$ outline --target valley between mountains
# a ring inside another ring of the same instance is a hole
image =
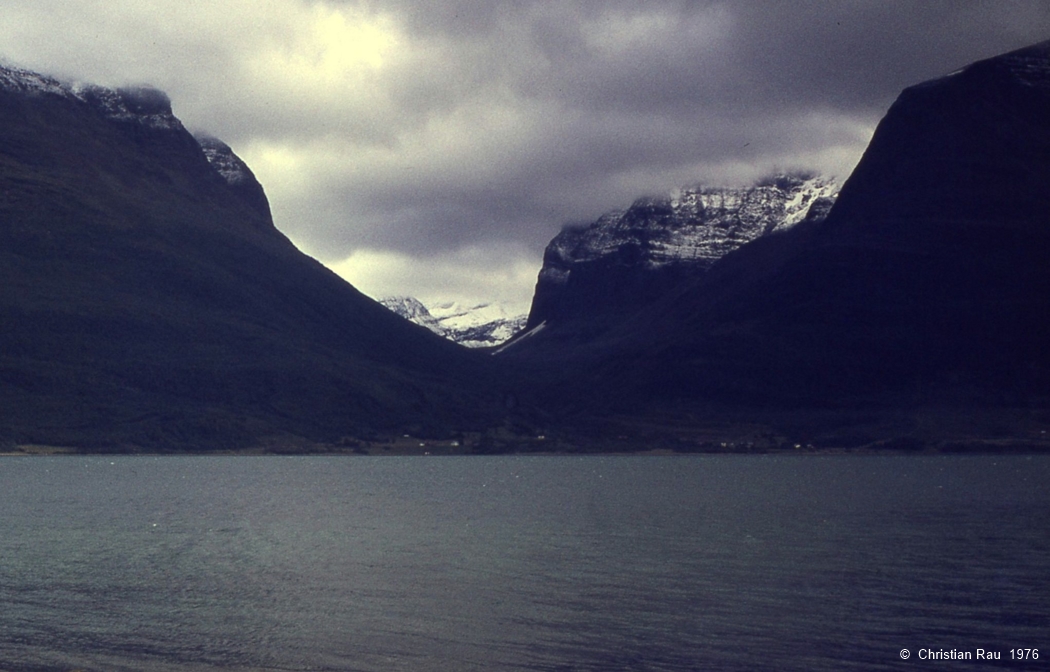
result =
[[[989,59],[905,90],[887,112],[853,174],[841,182],[803,171],[777,174],[742,188],[700,184],[641,199],[586,226],[566,228],[547,245],[528,316],[504,314],[497,306],[423,305],[411,297],[369,298],[297,249],[274,225],[263,186],[225,142],[185,130],[162,91],[73,85],[19,68],[0,68],[0,441],[6,452],[243,452],[480,453],[519,451],[1046,451],[1050,445],[1050,41]]]

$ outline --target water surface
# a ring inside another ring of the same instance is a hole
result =
[[[624,457],[194,457],[38,457],[0,459],[0,670],[363,670],[794,670],[889,669],[953,665],[900,659],[900,649],[958,650],[1044,648],[1043,666],[1050,665],[1050,457],[754,456]]]

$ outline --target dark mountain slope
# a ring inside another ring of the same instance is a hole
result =
[[[189,447],[247,445],[263,437],[292,435],[320,441],[377,429],[447,430],[488,421],[481,360],[383,309],[302,253],[274,228],[262,189],[228,147],[211,139],[195,140],[172,115],[166,96],[158,92],[71,88],[31,73],[5,69],[0,82],[0,435],[10,442]]]
[[[823,222],[811,222],[754,241],[716,262],[707,273],[639,312],[586,349],[575,351],[576,367],[552,372],[548,392],[591,412],[637,412],[654,404],[726,404],[747,409],[798,407],[825,408],[907,407],[924,404],[959,404],[973,408],[1003,405],[1046,407],[1050,389],[1050,189],[1050,45],[1046,43],[971,65],[954,75],[906,89],[881,122],[863,158]],[[529,345],[523,341],[514,357],[528,362]]]
[[[726,360],[758,364],[759,376],[743,376],[761,390],[764,380],[778,383],[763,394],[779,398],[795,395],[826,401],[893,393],[1031,397],[1048,393],[1050,314],[1050,268],[1045,261],[1050,250],[1050,129],[1050,43],[974,64],[954,75],[906,89],[881,122],[865,154],[823,224],[797,231],[777,262],[760,246],[730,259],[711,281],[722,284],[692,289],[693,303],[683,296],[666,313],[676,328],[704,335],[701,343],[678,342],[676,351],[693,351],[704,343],[726,352]],[[723,384],[732,389],[737,374],[727,374]]]

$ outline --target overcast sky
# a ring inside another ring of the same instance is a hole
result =
[[[408,294],[424,299],[502,300],[526,310],[545,245],[566,223],[588,222],[639,197],[698,182],[736,184],[778,169],[807,168],[845,177],[859,158],[877,122],[902,88],[989,56],[1050,38],[1050,2],[1004,0],[779,2],[635,0],[399,0],[364,2],[285,0],[3,0],[0,10],[0,56],[11,63],[57,76],[108,85],[151,84],[169,93],[176,115],[192,130],[204,130],[225,140],[252,167],[269,196],[276,225],[298,245],[371,295]]]

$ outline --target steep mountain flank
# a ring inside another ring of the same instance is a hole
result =
[[[646,316],[654,332],[691,365],[680,369],[672,389],[730,390],[767,398],[808,398],[823,402],[894,394],[914,400],[946,398],[1027,403],[1050,395],[1050,312],[1050,267],[1044,262],[1050,252],[1050,81],[1050,42],[971,65],[946,77],[906,89],[881,121],[869,146],[825,220],[731,256],[707,278],[659,309],[663,317]]]
[[[481,360],[388,312],[299,251],[273,226],[264,192],[247,167],[225,144],[210,138],[195,139],[173,115],[166,95],[153,89],[121,90],[73,86],[24,70],[0,68],[0,438],[7,442],[109,447],[217,448],[249,446],[267,438],[326,441],[378,430],[446,431],[487,421]]]
[[[560,396],[564,404],[605,413],[635,413],[663,405],[691,409],[717,405],[737,408],[908,409],[934,405],[973,409],[1004,408],[1047,409],[1050,396],[1050,226],[1050,50],[1050,42],[973,64],[949,76],[905,89],[880,124],[864,156],[823,221],[803,222],[781,234],[761,237],[714,262],[705,274],[689,279],[581,347],[570,348],[537,334],[507,349],[504,356],[544,371],[542,362],[560,356],[543,394]]]

